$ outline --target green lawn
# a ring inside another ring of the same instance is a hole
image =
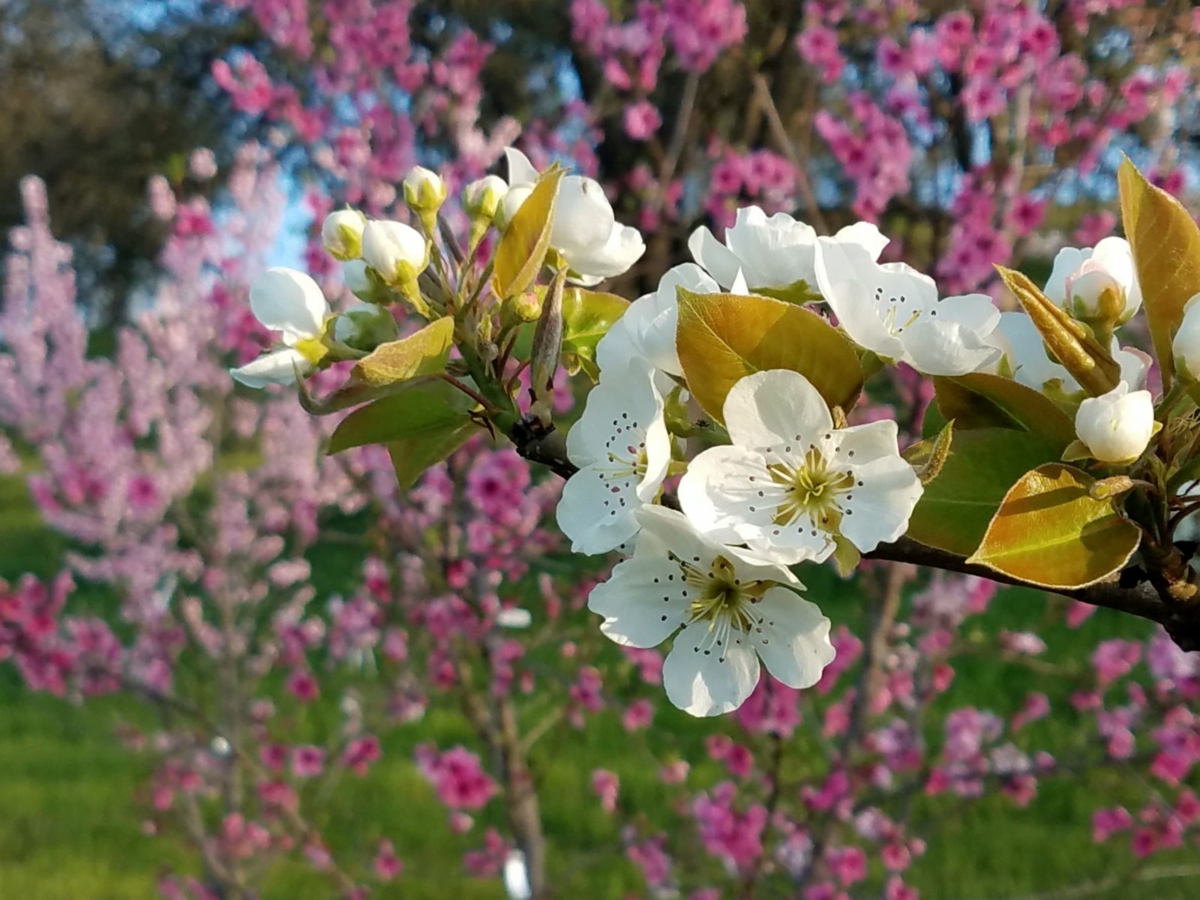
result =
[[[141,808],[149,761],[123,751],[114,736],[119,723],[142,714],[129,700],[104,700],[78,709],[61,700],[23,692],[11,670],[0,671],[4,726],[0,736],[0,897],[24,900],[137,900],[155,897],[155,875],[188,860],[181,846],[143,835]],[[1137,798],[1136,773],[1109,770],[1081,783],[1044,782],[1038,799],[1026,811],[999,797],[968,805],[944,798],[915,800],[914,821],[929,830],[930,850],[912,872],[925,900],[990,900],[1079,885],[1125,870],[1131,857],[1121,844],[1092,846],[1089,814],[1096,805]],[[414,744],[433,740],[442,745],[470,739],[466,723],[453,711],[433,709],[423,722],[397,729],[386,737],[384,760],[367,779],[348,778],[323,830],[335,849],[383,836],[393,839],[407,866],[403,877],[379,896],[409,900],[500,900],[500,886],[461,875],[460,854],[478,844],[481,828],[464,838],[449,834],[442,809],[410,762]],[[618,753],[626,739],[614,717],[605,728],[590,728],[586,740],[572,732],[547,739],[539,751],[545,824],[552,848],[552,874],[561,896],[600,900],[638,895],[639,880],[624,859],[614,822],[601,812],[590,788],[590,772],[601,764],[622,775],[622,801],[630,809],[662,809],[669,799],[646,758]],[[19,482],[0,480],[0,577],[12,578],[27,570],[49,575],[63,544],[40,525]],[[1029,671],[971,659],[962,661],[947,704],[971,703],[1006,714],[1017,710],[1028,690],[1056,691],[1053,683]],[[1078,664],[1100,636],[1145,634],[1142,624],[1102,610],[1075,633],[1059,625],[1043,629],[1057,661]],[[700,779],[717,772],[701,750],[703,729],[664,703],[655,722],[657,734],[691,758]],[[332,896],[327,883],[299,864],[281,867],[267,889],[267,900],[315,900]],[[983,627],[1038,628],[1046,602],[1034,592],[1017,592],[991,610]],[[1115,900],[1151,896],[1158,900],[1183,900],[1200,895],[1200,878],[1163,880],[1086,896]],[[338,546],[315,554],[316,579],[327,588],[346,581],[355,567],[355,553]],[[835,598],[827,604],[834,620],[853,622],[855,605],[835,579],[819,574],[808,580],[814,596]],[[1063,702],[1054,719],[1032,726],[1039,745],[1068,744],[1078,723]],[[795,745],[788,769],[801,773],[813,750]],[[480,820],[499,825],[498,810]],[[1179,863],[1181,858],[1162,857],[1155,864]]]

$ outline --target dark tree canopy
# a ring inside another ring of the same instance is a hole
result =
[[[107,316],[119,316],[133,288],[150,273],[163,235],[145,203],[147,179],[162,172],[183,178],[187,152],[206,145],[220,152],[233,138],[234,119],[223,94],[211,83],[210,66],[231,44],[251,36],[244,22],[205,0],[165,0],[151,4],[119,0],[1,0],[0,15],[0,126],[7,138],[0,145],[0,229],[6,230],[22,220],[17,186],[22,175],[37,174],[47,182],[56,231],[74,245],[88,303]]]

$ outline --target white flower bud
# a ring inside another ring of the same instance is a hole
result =
[[[362,239],[366,220],[361,212],[346,208],[329,214],[324,221],[321,232],[324,246],[333,257],[343,262],[358,258],[362,251]]]
[[[473,218],[477,217],[489,220],[494,218],[509,189],[507,183],[497,175],[490,175],[469,184],[464,188],[463,201],[465,211]]]
[[[1099,397],[1089,398],[1081,403],[1075,421],[1077,436],[1096,460],[1112,463],[1127,463],[1136,459],[1142,454],[1155,431],[1154,407],[1150,392],[1143,390],[1130,393],[1128,384],[1122,381],[1112,391]]]
[[[368,222],[364,230],[362,242],[362,255],[367,264],[374,269],[386,283],[397,286],[412,283],[428,264],[429,254],[426,239],[415,229],[401,222],[375,220]]]
[[[445,182],[438,174],[424,167],[417,166],[410,170],[403,183],[403,190],[405,201],[409,208],[424,215],[431,215],[437,212],[446,199],[447,189]]]
[[[1064,248],[1056,257],[1053,270],[1045,291],[1048,297],[1060,303],[1077,318],[1084,321],[1108,323],[1109,327],[1126,323],[1140,308],[1142,301],[1141,291],[1128,242],[1124,238],[1110,237],[1102,240],[1092,249]]]
[[[361,297],[365,294],[369,294],[373,289],[367,274],[367,263],[361,259],[355,259],[344,262],[342,266],[342,275],[345,286],[355,295]]]
[[[1195,381],[1200,379],[1200,294],[1196,294],[1188,300],[1184,307],[1184,314],[1180,326],[1173,339],[1172,350],[1176,369],[1182,377]]]

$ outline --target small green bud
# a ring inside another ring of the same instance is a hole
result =
[[[323,223],[321,231],[323,245],[334,258],[344,262],[358,258],[362,252],[363,233],[367,220],[361,212],[351,209],[346,209],[333,212],[327,216]]]
[[[438,174],[418,165],[411,170],[403,181],[403,194],[408,207],[423,217],[435,215],[446,199],[447,189],[445,182]]]

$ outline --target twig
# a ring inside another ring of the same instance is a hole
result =
[[[805,205],[804,218],[820,232],[828,232],[828,226],[821,212],[804,163],[801,159],[793,142],[788,134],[773,98],[768,83],[763,75],[757,73],[754,82],[757,99],[766,111],[771,130],[781,150],[795,171],[796,184]]]
[[[1160,624],[1183,651],[1200,651],[1200,603],[1171,602],[1152,582],[1150,574],[1138,568],[1130,568],[1121,573],[1121,577],[1078,588],[1053,591],[1059,595],[1095,606],[1113,609]],[[863,555],[864,559],[885,560],[980,577],[1002,584],[1043,589],[978,564],[970,563],[963,557],[945,550],[926,546],[908,537],[902,537],[896,541],[879,545],[876,549]],[[561,477],[570,478],[579,469],[566,456],[565,443],[558,432],[539,433],[519,422],[508,434],[519,454],[525,459],[545,466]],[[664,505],[675,506],[674,497],[664,496]]]

